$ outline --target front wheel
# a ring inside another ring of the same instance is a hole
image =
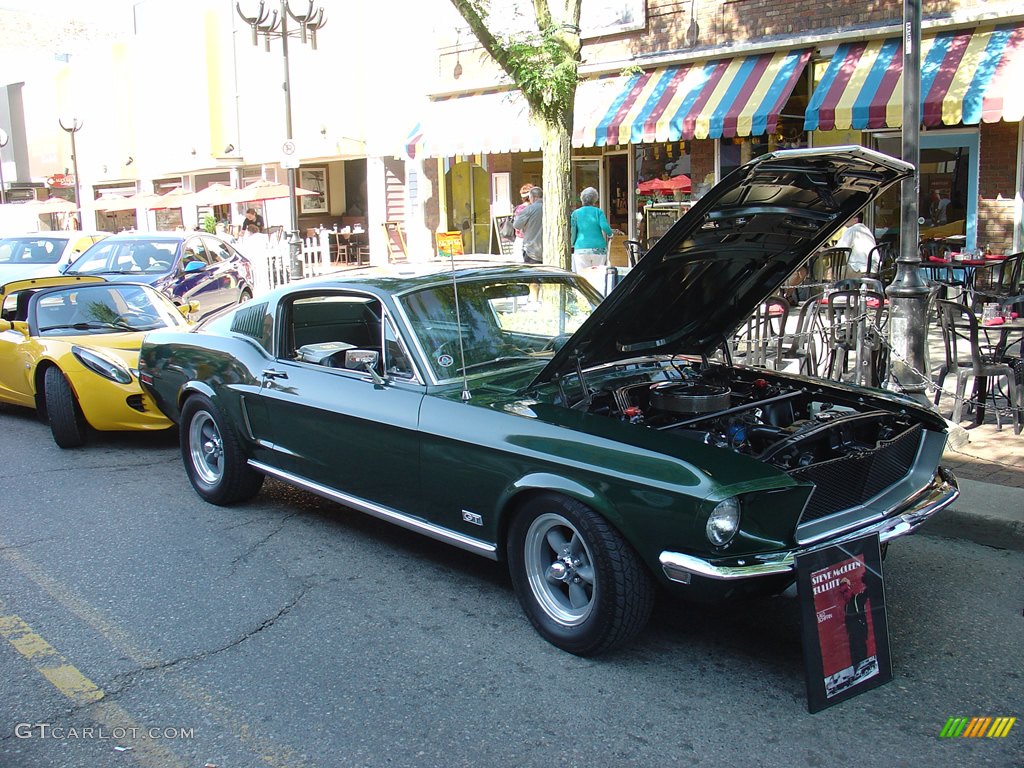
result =
[[[554,494],[546,494],[529,500],[515,517],[509,529],[507,547],[510,572],[516,594],[530,621],[543,637],[557,647],[580,656],[594,655],[635,637],[648,621],[654,603],[654,587],[649,574],[634,550],[608,522],[580,502]]]
[[[239,296],[238,303],[241,304],[251,300],[253,297],[252,291],[250,289],[246,288],[241,291]]]
[[[83,446],[86,440],[86,427],[85,420],[70,384],[60,369],[54,366],[47,369],[44,377],[45,399],[47,413],[53,439],[60,448],[73,448]]]
[[[205,395],[193,395],[187,399],[181,413],[180,448],[188,476],[194,489],[205,500],[216,505],[228,505],[247,500],[259,492],[265,477],[248,466],[235,432],[220,410]]]

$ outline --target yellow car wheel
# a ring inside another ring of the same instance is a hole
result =
[[[57,445],[62,448],[74,448],[84,444],[86,437],[86,426],[85,421],[70,385],[61,370],[56,367],[49,367],[45,374],[45,401],[52,434]]]

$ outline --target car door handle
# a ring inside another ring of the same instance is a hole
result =
[[[269,380],[280,379],[287,379],[288,375],[286,372],[274,369],[267,369],[262,371],[262,377]]]

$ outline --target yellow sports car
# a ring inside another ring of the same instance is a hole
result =
[[[129,430],[160,430],[173,426],[140,387],[137,368],[142,337],[151,330],[187,325],[183,313],[161,294],[147,285],[106,282],[98,276],[64,276],[10,282],[0,289],[0,401],[35,409],[48,419],[55,442],[62,448],[78,447],[86,441],[87,425],[102,431]]]

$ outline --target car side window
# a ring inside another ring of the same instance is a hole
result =
[[[229,260],[232,256],[230,248],[225,244],[219,241],[208,238],[204,240],[211,265],[219,262]]]
[[[378,353],[377,373],[383,373],[383,359],[380,301],[371,296],[340,292],[325,292],[299,295],[282,311],[283,323],[280,349],[282,358],[334,368],[346,368],[346,351],[357,350]]]
[[[181,263],[181,269],[186,272],[200,269],[209,263],[209,257],[207,251],[200,238],[195,238],[186,241],[183,247],[183,253]]]

